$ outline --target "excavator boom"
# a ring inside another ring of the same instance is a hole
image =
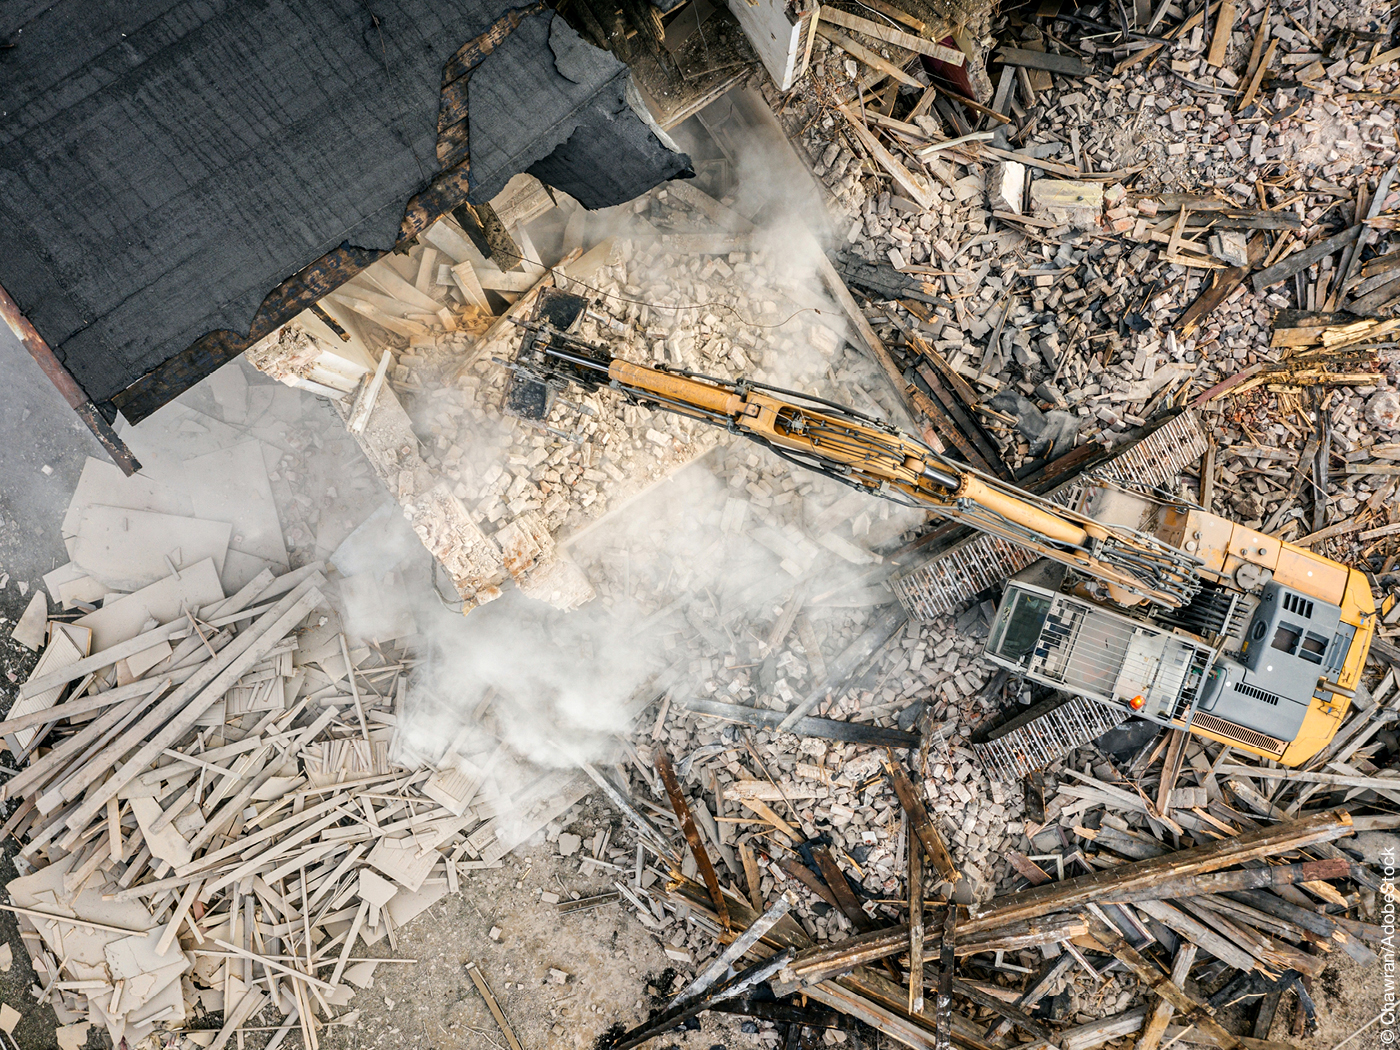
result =
[[[749,380],[734,381],[625,361],[542,320],[525,324],[526,336],[512,368],[521,376],[544,384],[570,382],[592,390],[605,385],[636,401],[720,426],[765,446],[783,458],[875,495],[934,512],[1020,545],[1105,583],[1126,605],[1146,601],[1169,609],[1186,605],[1201,587],[1195,557],[1136,530],[1102,523],[1039,498],[941,456],[920,441],[879,420],[823,399]]]
[[[1177,501],[1141,497],[1099,479],[1088,484],[1074,508],[1060,506],[951,460],[883,421],[818,397],[750,380],[731,380],[626,361],[570,332],[587,302],[549,289],[541,297],[510,368],[516,373],[506,408],[517,415],[543,420],[564,385],[613,389],[627,399],[722,427],[794,463],[869,493],[958,521],[1075,571],[1073,586],[1057,592],[1017,578],[1009,581],[986,648],[985,658],[1025,678],[1081,698],[993,743],[985,760],[1010,776],[1041,763],[1057,740],[1061,752],[1131,714],[1293,765],[1309,760],[1334,737],[1357,687],[1374,631],[1375,605],[1365,575],[1310,551]]]

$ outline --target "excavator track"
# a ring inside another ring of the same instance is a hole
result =
[[[891,579],[894,593],[913,619],[927,623],[954,612],[959,606],[1030,565],[1038,556],[1027,548],[981,532],[931,555],[926,561]],[[1173,487],[1185,467],[1204,456],[1208,437],[1195,412],[1188,409],[1095,469],[1092,475],[1134,487]],[[1076,502],[1081,491],[1078,478],[1053,490],[1046,498],[1060,506],[1069,506]]]
[[[1128,719],[1125,712],[1083,697],[1072,697],[1039,714],[1034,708],[997,731],[999,735],[985,743],[971,745],[987,775],[1002,782],[1013,782],[1088,743]]]

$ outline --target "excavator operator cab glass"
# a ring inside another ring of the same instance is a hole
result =
[[[1050,598],[1041,595],[1017,589],[1009,602],[1004,602],[994,627],[988,648],[991,653],[1011,662],[1018,662],[1029,654],[1039,639],[1050,608]]]

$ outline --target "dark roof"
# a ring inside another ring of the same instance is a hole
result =
[[[484,54],[466,80],[470,120],[466,180],[472,201],[488,200],[516,172],[527,168],[593,207],[621,202],[688,168],[688,158],[667,149],[625,104],[625,66],[579,39],[552,12],[502,0],[285,0],[279,3],[176,0],[24,0],[0,6],[0,79],[0,228],[6,230],[0,281],[85,390],[110,415],[125,388],[144,376],[145,398],[131,414],[138,419],[282,321],[269,292],[337,248],[362,264],[401,239],[409,198],[431,199],[439,215],[453,206],[448,175],[438,176],[438,126],[446,62],[471,41]],[[520,26],[501,25],[511,10]]]

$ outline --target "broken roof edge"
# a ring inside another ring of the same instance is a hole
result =
[[[442,69],[438,148],[441,170],[427,175],[425,183],[403,185],[399,205],[388,204],[402,216],[390,238],[366,240],[352,234],[335,246],[322,242],[308,256],[284,258],[285,270],[266,273],[258,306],[232,323],[228,317],[208,316],[209,327],[190,331],[193,341],[172,341],[165,357],[130,370],[114,369],[107,384],[62,361],[63,349],[53,345],[47,362],[39,360],[60,392],[119,463],[126,460],[111,428],[119,413],[130,423],[137,423],[391,251],[400,250],[440,218],[482,194],[473,191],[468,169],[481,173],[481,163],[472,164],[462,141],[458,155],[442,158],[444,114],[451,114],[466,126],[466,87],[474,69],[533,16],[555,17],[540,4],[507,0],[508,10],[485,31],[459,47]],[[571,129],[578,133],[522,159],[521,169],[543,164],[566,183],[586,183],[591,170],[601,177],[602,206],[629,199],[667,179],[690,174],[689,159],[657,131],[655,123],[625,109],[623,89],[612,76],[606,83],[562,103],[574,109]],[[589,134],[600,122],[612,124],[623,114],[635,132],[623,135],[624,152],[635,152],[632,177],[619,180],[600,167],[605,157],[615,164],[616,152],[580,145],[585,140],[608,140],[618,136]],[[23,307],[16,307],[17,317],[28,325],[31,314]],[[621,76],[628,68],[608,54]]]
[[[223,328],[205,333],[193,343],[96,407],[108,424],[115,422],[118,412],[130,423],[135,425],[224,364],[238,356],[384,256],[405,247],[437,221],[477,197],[468,183],[468,159],[433,177],[428,186],[408,200],[394,247],[384,250],[357,247],[346,243],[328,252],[280,282],[263,300],[246,334]],[[676,151],[674,168],[655,184],[675,177],[686,178],[694,174],[688,155]],[[531,166],[531,170],[569,146],[567,141]],[[664,134],[656,137],[663,147],[674,152],[674,146]],[[634,114],[647,130],[655,134],[654,124]]]

